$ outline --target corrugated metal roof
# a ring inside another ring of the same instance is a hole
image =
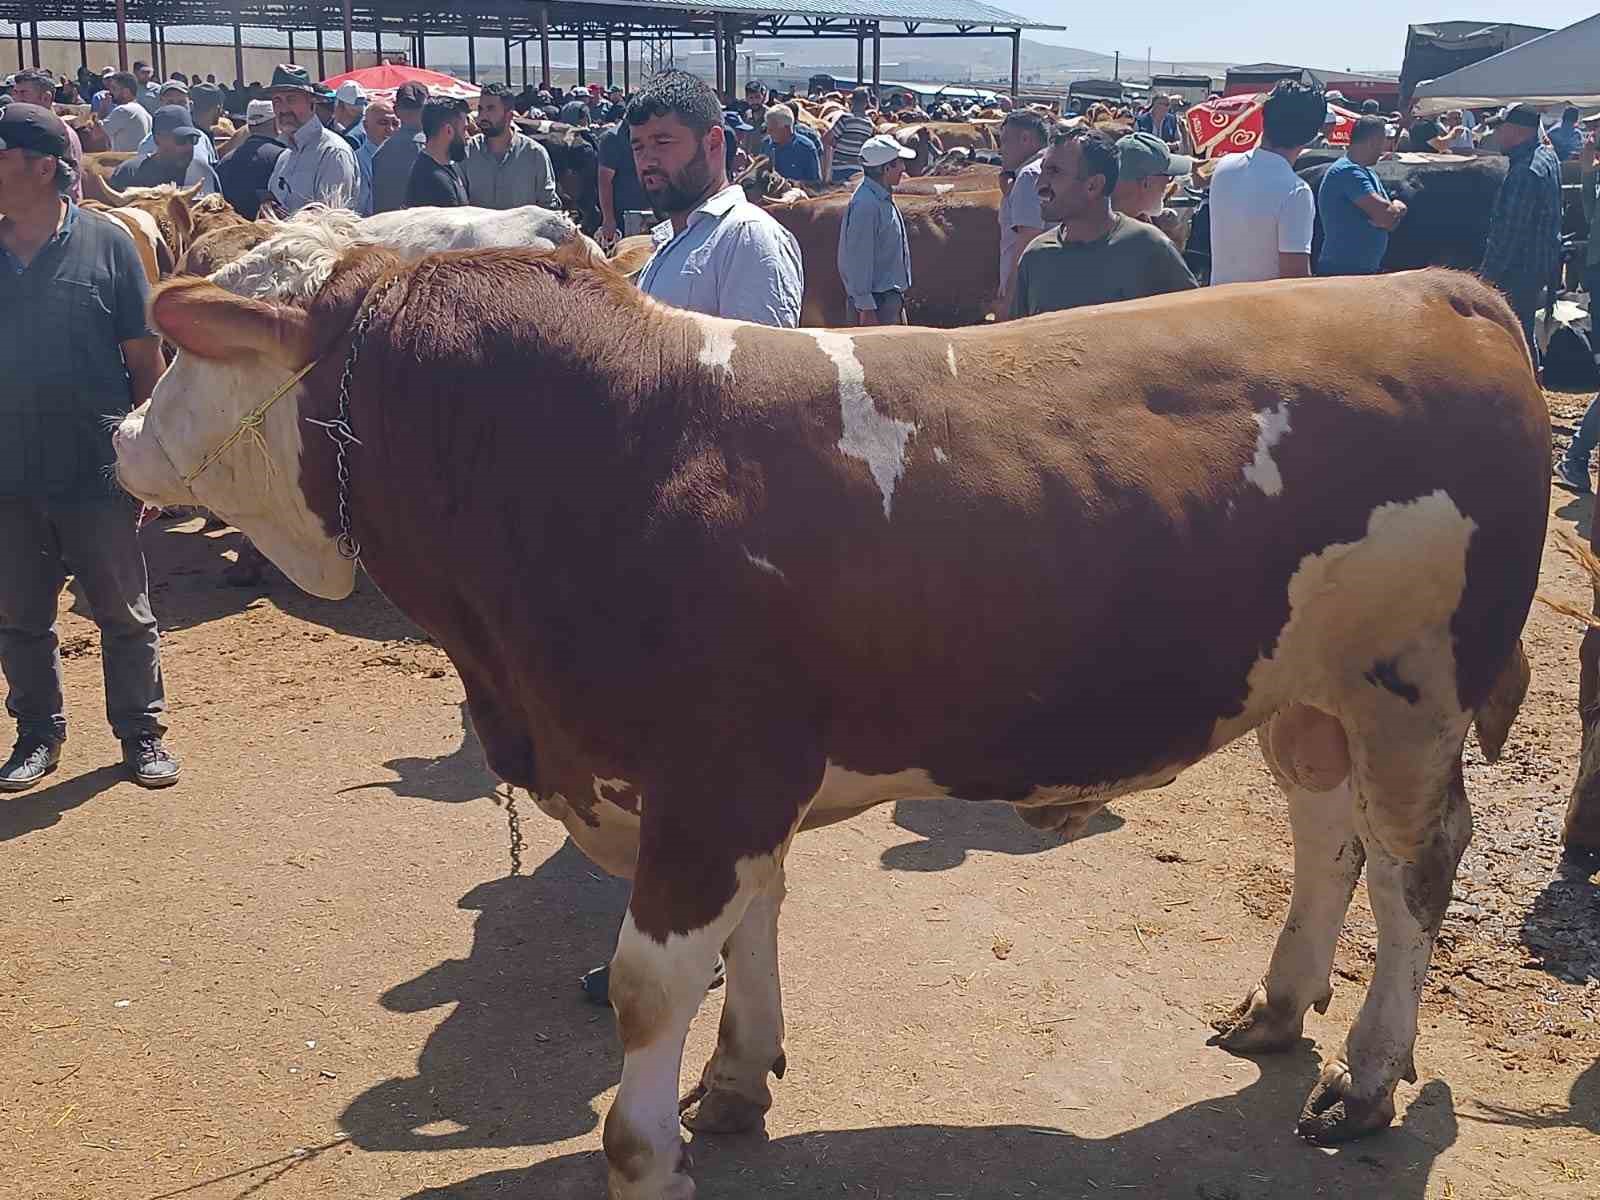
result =
[[[167,45],[219,47],[231,47],[233,42],[232,28],[224,26],[174,26],[162,26]],[[248,48],[288,50],[288,37],[285,31],[262,27],[245,26],[241,29],[243,45]],[[79,39],[77,21],[41,21],[38,26],[40,38],[44,40],[75,42]],[[117,42],[115,22],[85,22],[86,41],[97,44]],[[130,44],[148,44],[148,24],[129,20],[126,33]],[[353,48],[358,51],[374,51],[375,42],[372,34],[358,31],[353,34]],[[343,51],[342,29],[330,27],[325,36],[328,46]],[[312,47],[312,35],[302,30],[296,36],[296,54]],[[0,21],[0,40],[17,38],[16,23]],[[25,23],[21,32],[25,40],[30,34]]]
[[[818,17],[969,26],[999,26],[1009,28],[1062,29],[1066,27],[1035,21],[976,0],[784,0],[780,5],[771,0],[700,0],[678,5],[653,4],[646,0],[607,0],[613,7],[646,9],[662,8],[746,16],[767,16]]]

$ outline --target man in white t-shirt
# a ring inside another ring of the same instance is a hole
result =
[[[999,135],[1002,170],[1013,174],[1014,181],[1002,199],[999,209],[1000,238],[999,289],[995,309],[995,320],[1007,320],[1012,308],[1012,289],[1019,259],[1031,241],[1042,234],[1046,225],[1037,191],[1040,177],[1040,165],[1048,142],[1049,128],[1044,118],[1034,110],[1013,110],[1003,121]]]
[[[1263,138],[1254,150],[1225,158],[1213,174],[1209,201],[1213,285],[1310,276],[1315,204],[1311,187],[1294,172],[1294,162],[1321,130],[1328,107],[1321,90],[1293,81],[1283,81],[1276,86],[1263,107]]]
[[[146,136],[151,132],[152,116],[140,102],[138,96],[138,82],[130,72],[117,72],[107,77],[107,87],[113,106],[102,122],[113,151],[136,152]]]

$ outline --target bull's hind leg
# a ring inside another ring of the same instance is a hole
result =
[[[1331,996],[1330,975],[1337,941],[1364,859],[1364,848],[1356,832],[1349,757],[1343,728],[1335,718],[1305,706],[1295,706],[1276,715],[1258,734],[1264,758],[1286,797],[1294,845],[1293,895],[1266,974],[1229,1015],[1213,1023],[1218,1032],[1214,1042],[1234,1052],[1267,1052],[1287,1049],[1299,1041],[1308,1008],[1324,1011]]]
[[[773,1101],[767,1079],[769,1072],[781,1078],[786,1067],[783,1048],[784,1029],[778,966],[777,925],[785,888],[781,867],[768,886],[751,900],[743,918],[724,947],[727,980],[716,1048],[697,1086],[680,1101],[683,1123],[696,1133],[735,1133],[758,1127]]]
[[[1379,933],[1374,977],[1341,1051],[1326,1063],[1298,1121],[1301,1134],[1323,1144],[1346,1140],[1388,1126],[1395,1113],[1394,1092],[1400,1079],[1416,1080],[1413,1056],[1421,994],[1437,934],[1451,896],[1457,865],[1471,835],[1471,818],[1462,780],[1460,754],[1471,715],[1451,709],[1450,698],[1433,705],[1434,690],[1404,692],[1372,705],[1350,725],[1353,774],[1357,798],[1355,827],[1367,853],[1368,891]]]

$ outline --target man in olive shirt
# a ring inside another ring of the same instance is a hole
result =
[[[137,252],[121,226],[66,199],[74,175],[64,123],[43,107],[17,102],[0,113],[0,312],[0,431],[0,669],[9,687],[6,709],[18,726],[15,748],[0,769],[0,792],[24,791],[56,769],[67,731],[56,627],[58,600],[69,570],[82,586],[100,631],[107,714],[135,782],[152,788],[177,782],[178,765],[162,746],[164,699],[158,640],[136,528],[137,507],[108,474],[115,458],[109,426],[147,398],[164,368],[158,339],[145,322],[148,286]]]
[[[1119,177],[1120,153],[1116,141],[1104,132],[1082,126],[1056,129],[1041,164],[1037,190],[1044,219],[1058,224],[1030,243],[1019,260],[1011,314],[1014,318],[1195,288],[1197,283],[1170,240],[1155,227],[1112,210],[1111,195]]]

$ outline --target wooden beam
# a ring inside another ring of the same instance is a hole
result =
[[[1020,46],[1021,36],[1020,29],[1011,32],[1010,36],[1011,44],[1011,96],[1014,102],[1018,97],[1020,89]]]
[[[115,0],[115,19],[117,30],[118,56],[118,70],[124,72],[128,70],[129,63],[127,39],[126,0]]]
[[[83,67],[86,71],[88,67],[86,35],[86,25],[83,15],[83,4],[80,0],[78,25],[80,60]]]
[[[540,44],[541,88],[548,88],[551,81],[549,23],[549,4],[540,4],[538,12],[538,28]]]
[[[354,63],[353,15],[352,0],[341,0],[344,47],[344,71],[349,72],[355,70]]]
[[[232,25],[234,49],[235,73],[235,80],[242,85],[247,82],[245,78],[244,57],[242,39],[242,17],[240,5],[240,0],[234,0],[233,7],[233,21]]]

